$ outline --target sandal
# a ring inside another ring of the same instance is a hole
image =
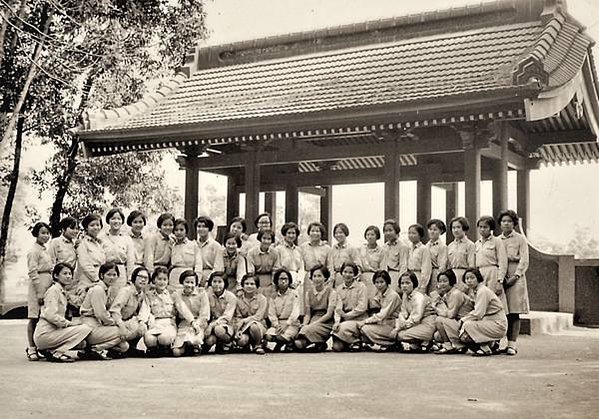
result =
[[[507,347],[505,353],[506,355],[511,356],[515,356],[517,353],[518,352],[516,348],[512,347]]]
[[[434,352],[434,354],[438,355],[453,354],[457,353],[457,349],[455,348],[446,348],[444,347]]]
[[[484,345],[485,346],[482,346],[473,353],[473,356],[490,356],[492,355],[492,351],[491,350],[488,346]]]
[[[257,346],[254,351],[256,354],[263,355],[265,354],[265,352],[262,346]]]
[[[75,362],[75,360],[67,355],[66,354],[62,354],[58,356],[53,355],[48,359],[50,362],[61,363],[70,363]]]
[[[40,359],[36,348],[26,348],[26,355],[29,361],[39,361],[39,359]]]

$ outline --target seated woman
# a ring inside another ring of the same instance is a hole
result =
[[[228,281],[223,272],[213,272],[208,279],[208,296],[210,308],[210,322],[207,327],[205,334],[204,351],[208,351],[212,346],[216,345],[215,352],[222,353],[231,344],[234,334],[233,318],[235,313],[237,302],[237,297],[231,292],[227,290],[228,286]]]
[[[146,299],[146,290],[149,279],[149,271],[144,267],[136,267],[133,271],[129,284],[119,290],[117,295],[111,305],[109,311],[119,329],[121,337],[129,343],[129,355],[140,355],[135,350],[140,340],[147,331],[147,323],[149,316],[149,308]]]
[[[188,270],[181,273],[179,281],[183,288],[176,291],[175,292],[191,312],[194,318],[192,323],[183,318],[178,325],[177,335],[173,344],[173,355],[176,357],[183,355],[190,350],[195,354],[199,355],[203,344],[205,331],[210,315],[210,305],[206,289],[198,287],[199,279],[197,273],[191,270]]]
[[[44,353],[48,360],[54,362],[73,362],[76,358],[69,356],[68,352],[74,349],[82,349],[86,344],[85,340],[92,330],[89,326],[82,324],[76,325],[65,318],[67,303],[65,287],[69,286],[73,280],[73,268],[64,263],[57,263],[54,268],[52,274],[53,283],[44,295],[44,303],[41,307],[41,314],[33,338],[37,348]]]
[[[328,283],[330,276],[329,270],[324,265],[316,265],[310,271],[310,280],[311,286],[307,292],[305,303],[305,314],[301,328],[297,337],[294,343],[296,349],[302,350],[313,344],[316,351],[326,351],[327,347],[327,342],[332,331],[334,320],[334,312],[337,299],[337,295],[335,291]]]
[[[459,340],[459,330],[460,320],[473,309],[473,302],[469,297],[456,287],[457,279],[452,269],[450,269],[438,274],[436,281],[438,290],[438,304],[434,306],[437,316],[435,324],[436,330],[435,341],[441,344],[441,348],[434,353],[439,354],[465,353],[467,349],[465,345]]]
[[[358,280],[359,276],[359,270],[356,264],[352,263],[344,263],[341,269],[343,283],[336,288],[336,292],[338,296],[334,317],[335,321],[333,327],[333,350],[337,352],[347,350],[349,346],[360,343],[360,332],[358,328],[358,322],[367,318],[368,298],[366,286]]]
[[[469,295],[474,301],[474,309],[462,318],[460,332],[460,340],[471,348],[476,356],[485,356],[492,355],[491,345],[505,336],[507,331],[507,320],[504,308],[501,301],[494,291],[485,286],[483,277],[478,269],[467,269],[464,275],[464,281],[469,290]]]
[[[275,291],[274,296],[269,299],[268,317],[271,327],[266,331],[265,340],[269,342],[276,342],[275,351],[281,350],[284,345],[287,350],[292,350],[290,344],[297,335],[299,331],[300,300],[297,292],[291,288],[292,282],[292,278],[291,273],[285,268],[276,271],[273,277],[273,283]]]
[[[114,262],[108,262],[100,266],[98,275],[100,280],[88,290],[80,309],[81,318],[81,322],[89,326],[93,330],[87,338],[89,349],[84,356],[88,359],[106,360],[115,357],[119,357],[129,349],[129,345],[120,332],[115,320],[111,315],[107,308],[108,292],[110,285],[119,278],[119,267]]]
[[[395,329],[397,333],[397,339],[402,345],[403,350],[408,351],[426,351],[435,331],[435,322],[436,316],[431,304],[430,298],[424,293],[417,291],[418,287],[418,279],[414,272],[408,271],[400,276],[400,288],[402,292],[402,300],[401,311],[397,319]]]
[[[393,330],[398,317],[401,304],[401,298],[397,292],[390,288],[391,278],[387,271],[378,270],[373,276],[372,281],[377,290],[377,294],[373,298],[381,308],[379,312],[357,323],[360,330],[361,340],[366,343],[379,345],[386,348],[392,346],[396,343],[397,332]]]
[[[241,281],[242,291],[238,297],[234,322],[237,331],[235,335],[235,343],[240,348],[248,348],[252,350],[257,354],[264,354],[263,339],[266,328],[265,318],[266,318],[268,303],[267,298],[262,294],[258,292],[259,282],[252,274],[246,274]]]
[[[168,354],[177,334],[176,323],[176,316],[186,320],[191,324],[194,320],[193,315],[177,294],[171,295],[168,290],[168,269],[162,266],[157,266],[151,276],[151,281],[154,285],[154,289],[147,293],[147,298],[151,314],[149,320],[148,330],[144,336],[144,342],[151,355],[156,356]]]

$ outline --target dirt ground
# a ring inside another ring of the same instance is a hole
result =
[[[493,417],[510,418],[599,418],[599,330],[576,329],[552,336],[522,337],[520,344],[520,354],[515,357],[500,356],[476,358],[467,355],[449,356],[385,353],[228,355],[207,355],[195,358],[131,359],[108,361],[83,361],[72,364],[55,364],[44,362],[28,362],[25,357],[25,321],[0,321],[0,335],[3,343],[0,355],[0,418],[39,417],[209,417],[262,417],[360,418],[433,417],[458,418]]]

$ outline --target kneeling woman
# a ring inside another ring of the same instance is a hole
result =
[[[258,292],[259,282],[252,274],[246,274],[241,281],[242,291],[238,297],[235,318],[235,324],[237,331],[235,335],[235,341],[238,347],[243,348],[250,347],[256,354],[264,354],[263,339],[266,330],[265,321],[268,304],[267,298],[262,294]]]
[[[273,283],[275,291],[274,295],[269,301],[268,316],[271,326],[267,331],[265,337],[266,341],[272,342],[276,342],[275,351],[280,349],[285,345],[287,350],[292,348],[288,345],[297,336],[299,329],[300,300],[297,292],[290,287],[292,283],[292,274],[286,269],[281,269],[276,271],[273,277]]]
[[[231,343],[234,335],[233,318],[235,313],[237,302],[237,297],[231,292],[227,290],[228,286],[228,280],[223,272],[213,272],[208,279],[208,296],[210,308],[210,322],[207,327],[205,334],[206,335],[204,349],[206,351],[216,344],[215,353],[222,353],[227,346]]]
[[[358,281],[359,270],[356,264],[352,263],[346,263],[341,267],[341,272],[343,283],[337,287],[336,292],[338,296],[337,305],[335,311],[335,322],[333,326],[333,351],[342,351],[347,350],[349,345],[360,343],[360,332],[358,328],[358,322],[367,317],[368,299],[367,288],[362,282]]]
[[[396,322],[397,339],[402,345],[405,350],[414,351],[427,349],[435,331],[435,324],[436,316],[431,304],[430,298],[426,295],[415,290],[418,288],[418,279],[414,272],[409,271],[400,276],[400,288],[402,292],[402,300],[401,311]]]
[[[376,305],[381,307],[379,312],[358,323],[362,341],[366,343],[377,344],[383,347],[395,345],[397,333],[394,329],[395,323],[398,317],[401,304],[401,298],[397,292],[390,288],[391,278],[388,272],[380,270],[375,273],[372,280],[377,291],[377,293],[374,298]]]
[[[65,263],[58,263],[54,268],[52,274],[53,283],[44,295],[44,303],[41,308],[41,314],[33,338],[37,348],[41,351],[46,353],[48,360],[56,362],[72,362],[76,360],[68,355],[68,351],[85,346],[85,340],[92,330],[89,326],[83,324],[75,325],[65,318],[67,303],[65,287],[69,286],[73,279],[73,269]]]
[[[171,295],[167,289],[168,285],[169,276],[167,268],[161,266],[157,266],[152,274],[151,281],[154,285],[154,289],[147,293],[147,298],[151,313],[150,317],[148,330],[144,336],[144,342],[150,352],[154,355],[161,355],[169,352],[177,334],[176,323],[176,316],[186,320],[191,324],[194,320],[193,315],[177,294]]]
[[[337,300],[337,295],[334,289],[327,284],[330,277],[330,273],[328,269],[322,265],[316,265],[310,271],[310,282],[311,286],[307,292],[305,303],[305,314],[302,325],[297,338],[294,343],[295,348],[303,350],[313,343],[318,351],[325,351],[327,348],[327,342],[333,329],[334,317],[334,312]]]
[[[460,340],[471,347],[477,356],[487,356],[493,354],[490,345],[504,337],[507,331],[507,320],[503,305],[500,299],[492,290],[485,286],[483,277],[478,269],[467,269],[464,275],[464,281],[469,290],[469,295],[474,301],[474,309],[462,319],[462,326],[460,330]]]
[[[114,262],[108,262],[99,267],[99,281],[88,290],[80,309],[81,318],[81,322],[92,328],[92,333],[87,337],[87,342],[90,346],[90,351],[86,354],[86,358],[93,359],[110,359],[111,355],[116,357],[130,349],[128,344],[118,327],[115,320],[111,315],[107,308],[108,292],[110,285],[114,283],[119,277],[119,267]],[[112,350],[110,356],[107,350]]]
[[[188,270],[181,273],[179,281],[183,288],[176,291],[177,297],[180,298],[191,312],[194,318],[192,323],[185,319],[181,320],[178,326],[177,335],[173,344],[173,356],[179,356],[184,355],[188,349],[192,350],[194,354],[200,354],[204,339],[205,330],[207,326],[210,315],[210,305],[207,293],[204,288],[198,288],[199,277],[193,270]]]

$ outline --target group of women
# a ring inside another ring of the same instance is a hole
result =
[[[221,245],[210,236],[215,222],[202,215],[192,222],[198,239],[189,240],[190,224],[167,213],[158,216],[156,234],[145,234],[146,218],[141,211],[132,211],[127,217],[116,207],[104,217],[109,228],[104,230],[102,217],[92,213],[81,220],[82,234],[77,220],[68,216],[60,222],[61,235],[51,240],[50,226],[40,221],[32,228],[35,243],[28,256],[29,278],[27,358],[34,361],[42,357],[55,362],[72,362],[77,359],[107,359],[128,356],[179,356],[212,352],[251,351],[260,355],[268,351],[326,351],[332,340],[331,350],[432,351],[437,354],[464,353],[469,350],[480,357],[499,352],[516,355],[521,313],[528,313],[527,285],[528,247],[525,238],[514,230],[519,218],[513,210],[502,211],[496,219],[484,215],[476,224],[480,238],[474,243],[467,236],[470,222],[462,216],[448,222],[454,239],[448,246],[440,238],[447,230],[444,222],[435,218],[427,222],[428,241],[424,244],[425,227],[417,223],[408,228],[408,244],[401,240],[399,223],[388,219],[383,225],[384,244],[380,245],[381,231],[377,226],[366,227],[363,246],[354,247],[348,243],[349,229],[343,222],[333,226],[334,245],[324,242],[325,227],[317,221],[307,227],[308,240],[298,246],[299,228],[293,221],[284,224],[277,240],[269,213],[260,214],[255,221],[257,232],[248,236],[246,220],[238,216],[231,221]],[[507,346],[500,350],[499,343],[507,335]],[[493,233],[498,225],[502,233],[497,237]]]

